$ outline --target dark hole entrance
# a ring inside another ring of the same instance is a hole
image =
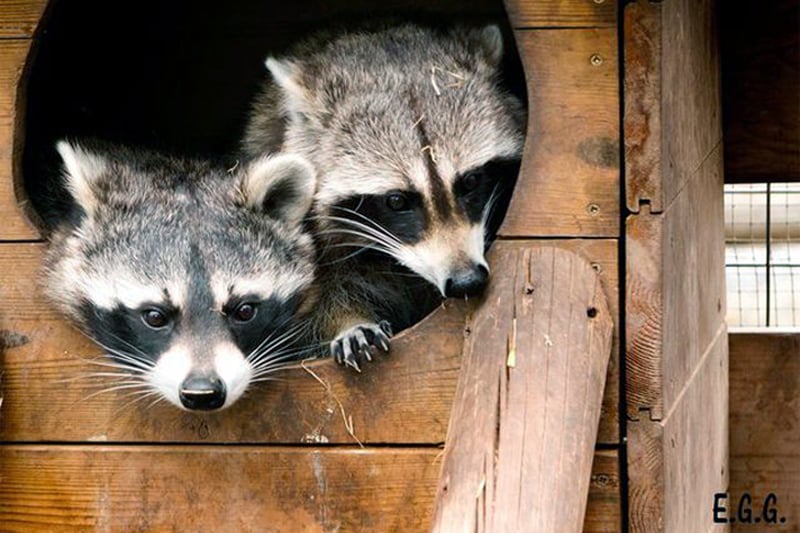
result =
[[[29,67],[26,104],[23,172],[25,189],[36,211],[46,221],[52,220],[54,179],[60,166],[53,144],[61,137],[91,138],[203,157],[226,157],[236,151],[250,102],[266,72],[262,62],[268,53],[278,54],[300,37],[322,28],[351,26],[369,20],[392,18],[436,23],[457,20],[469,23],[506,22],[501,0],[449,0],[434,2],[403,0],[376,2],[371,0],[274,2],[247,0],[211,1],[107,0],[53,1],[39,31]],[[524,94],[524,80],[512,39],[508,39],[507,81],[512,89]]]
[[[504,75],[506,86],[526,103],[524,76],[501,0],[390,0],[376,3],[372,0],[271,2],[251,0],[210,1],[109,0],[53,1],[39,30],[28,67],[22,170],[24,188],[45,232],[65,214],[65,195],[59,180],[60,161],[54,147],[60,138],[91,139],[197,157],[217,159],[224,165],[233,165],[250,104],[266,74],[264,59],[269,54],[279,55],[298,39],[321,29],[345,28],[376,20],[414,21],[429,24],[500,24],[506,33]],[[504,214],[507,203],[501,202],[497,211]]]

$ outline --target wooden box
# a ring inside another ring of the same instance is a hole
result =
[[[727,484],[727,347],[725,333],[718,76],[712,1],[629,2],[621,12],[612,0],[506,0],[506,7],[526,76],[529,105],[529,129],[521,174],[498,243],[499,250],[521,241],[560,246],[580,253],[600,274],[615,326],[584,531],[687,531],[710,528],[711,494]],[[37,39],[46,38],[50,12],[70,8],[68,0],[49,7],[44,0],[0,0],[0,315],[3,396],[0,412],[0,522],[2,531],[193,531],[209,527],[224,531],[424,531],[429,525],[448,422],[473,308],[461,302],[449,303],[393,341],[392,355],[356,377],[326,362],[287,373],[283,382],[257,389],[222,416],[201,416],[165,406],[127,406],[124,392],[93,395],[98,383],[78,378],[92,369],[83,359],[99,351],[58,316],[42,298],[37,279],[45,243],[31,218],[22,180],[26,122],[26,77],[36,57]],[[497,7],[475,0],[429,6],[430,13],[502,14]],[[205,33],[186,24],[174,29],[185,40],[167,45],[190,47],[191,38],[233,40],[231,26]],[[318,0],[297,7],[291,16],[325,17],[336,9]],[[260,20],[241,2],[235,2],[243,35],[257,31]],[[122,31],[125,20],[98,20],[88,25],[104,35]],[[189,21],[225,12],[225,6],[202,2],[201,15],[185,7]],[[341,16],[373,4],[361,0],[342,3]],[[276,28],[289,12],[278,4],[273,22]],[[419,9],[423,2],[401,1],[390,6]]]

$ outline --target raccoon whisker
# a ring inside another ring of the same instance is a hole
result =
[[[147,359],[147,354],[139,348],[119,336],[106,328],[103,333],[105,333],[121,343],[132,350],[131,355],[139,355]],[[104,348],[110,351],[110,349],[98,340],[95,336],[91,336],[92,340]]]
[[[126,383],[121,385],[117,385],[110,387],[105,388],[94,392],[83,398],[82,401],[86,401],[101,394],[112,392],[119,390],[134,389],[141,389],[148,388],[149,384],[142,382],[141,383],[137,382],[138,383]]]
[[[354,230],[341,229],[337,231],[342,234],[354,235],[365,239],[371,244],[367,245],[362,245],[366,248],[369,246],[376,250],[380,251],[398,260],[402,249],[399,246],[392,243],[383,241],[380,237],[376,237],[371,235],[362,233]]]
[[[121,406],[114,411],[110,417],[115,418],[120,414],[127,408],[132,406],[135,404],[153,396],[158,396],[160,399],[163,398],[158,391],[152,390],[148,391],[142,391],[131,400]]]
[[[269,345],[265,347],[257,353],[251,353],[252,357],[248,356],[247,359],[254,368],[269,360],[272,355],[283,353],[275,350],[280,347],[285,345],[302,334],[309,325],[303,323],[300,327],[296,327],[287,331],[287,333],[277,338]]]
[[[254,370],[258,370],[279,359],[279,358],[283,359],[286,356],[292,356],[304,354],[319,349],[328,343],[314,343],[309,345],[299,346],[287,346],[280,350],[260,353],[258,357],[251,362]]]
[[[151,368],[155,365],[145,357],[147,355],[141,352],[145,358],[140,357],[133,353],[124,352],[106,345],[101,342],[94,337],[90,337],[93,341],[112,355],[131,363],[146,370]]]
[[[254,372],[252,377],[256,377],[263,374],[263,372],[270,369],[276,365],[285,363],[288,360],[292,360],[299,355],[312,352],[319,349],[322,345],[307,348],[283,352],[278,352],[263,360],[259,361],[259,364],[253,367]],[[290,366],[297,363],[286,363]]]
[[[124,362],[114,362],[111,355],[107,354],[105,355],[106,361],[100,361],[77,356],[80,359],[87,363],[92,365],[123,370],[139,373],[148,372],[152,367],[152,365],[146,366],[139,364],[137,359],[129,363],[127,358],[123,357],[120,353],[115,354],[115,356],[126,361]]]
[[[352,225],[356,225],[365,229],[370,229],[379,233],[385,235],[400,244],[403,242],[395,235],[385,227],[375,221],[356,211],[341,207],[334,207],[334,208],[356,216],[363,220],[363,222],[349,218],[329,215],[324,217],[330,220],[340,222]]]
[[[285,319],[272,330],[249,354],[246,359],[250,359],[253,354],[265,348],[265,346],[276,333],[287,323],[291,320],[291,317]]]
[[[395,242],[389,237],[379,232],[367,227],[362,228],[356,225],[351,228],[339,228],[326,230],[319,233],[323,235],[328,234],[352,235],[364,238],[369,241],[373,241],[394,249],[399,249],[402,243]]]
[[[365,224],[349,218],[341,217],[334,217],[328,216],[329,219],[352,224],[358,224],[364,228],[371,228],[379,233],[388,237],[401,246],[403,242],[395,235],[385,227],[375,221],[356,211],[347,208],[334,206],[334,208],[357,216],[369,224],[368,226]]]

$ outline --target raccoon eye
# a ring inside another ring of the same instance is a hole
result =
[[[476,171],[472,171],[463,176],[461,183],[464,191],[469,192],[475,190],[480,184],[483,180],[486,174],[481,170]]]
[[[400,211],[408,209],[408,200],[404,194],[400,193],[390,193],[386,198],[386,203],[389,208],[395,211]]]
[[[161,329],[165,327],[169,324],[169,319],[160,309],[151,308],[142,312],[142,319],[146,325],[154,329]]]
[[[243,303],[235,310],[232,316],[235,321],[240,322],[248,322],[254,318],[257,312],[256,308],[253,304],[247,303]]]

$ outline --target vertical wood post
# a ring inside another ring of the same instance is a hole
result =
[[[498,241],[492,251],[493,281],[485,300],[471,320],[446,445],[434,513],[432,532],[474,531],[580,531],[583,524],[605,380],[611,345],[612,319],[598,276],[586,260],[568,250]]]

